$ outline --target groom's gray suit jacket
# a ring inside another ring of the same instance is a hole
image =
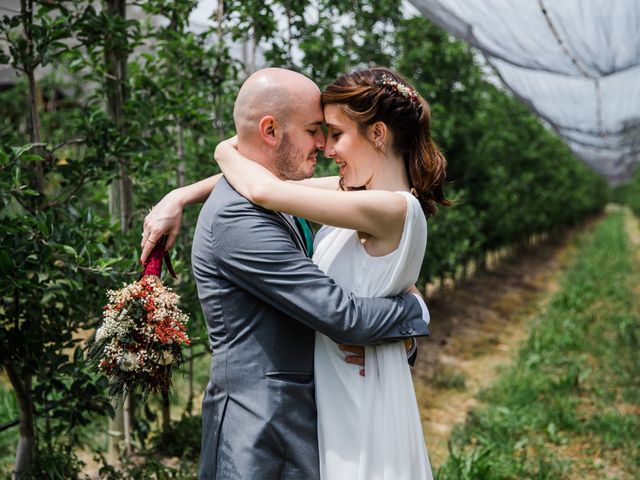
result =
[[[314,329],[342,343],[371,344],[387,340],[426,335],[428,331],[418,302],[413,296],[367,299],[357,298],[339,287],[305,256],[303,243],[295,228],[284,215],[254,205],[238,194],[223,178],[201,210],[193,242],[192,263],[213,352],[211,374],[202,405],[202,445],[199,480],[319,479],[319,469],[313,375]]]

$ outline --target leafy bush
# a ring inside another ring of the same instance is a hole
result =
[[[202,424],[200,414],[193,416],[185,416],[177,422],[172,423],[169,429],[161,432],[152,441],[154,450],[158,452],[162,456],[177,457],[196,461],[199,457],[202,432]]]

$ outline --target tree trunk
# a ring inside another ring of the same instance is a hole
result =
[[[3,365],[6,371],[16,395],[19,411],[20,420],[19,433],[19,440],[16,453],[15,467],[12,478],[16,480],[21,478],[23,474],[28,473],[33,465],[35,446],[34,410],[32,394],[32,380],[31,375],[26,375],[22,379],[11,365]]]
[[[177,180],[177,186],[181,187],[185,186],[185,178],[186,166],[185,162],[184,141],[184,128],[180,122],[178,122],[178,132],[177,147],[178,165],[176,170]]]
[[[126,98],[127,66],[127,53],[116,49],[109,39],[105,39],[104,55],[107,74],[105,82],[107,101],[107,109],[110,116],[118,126],[120,133],[124,135],[123,122],[123,111]],[[128,174],[128,166],[126,159],[118,158],[120,179],[112,183],[110,193],[110,205],[112,218],[120,223],[122,233],[126,233],[131,227],[133,212],[133,194],[132,183]],[[111,15],[126,18],[126,4],[124,0],[107,0],[105,5],[107,12]]]
[[[16,395],[19,411],[19,439],[16,451],[15,465],[12,479],[18,479],[31,470],[35,456],[36,442],[34,420],[34,407],[32,393],[32,376],[28,373],[21,378],[12,365],[3,365],[6,371]],[[23,21],[23,29],[29,55],[33,63],[23,63],[23,69],[28,81],[27,109],[28,115],[28,127],[29,139],[31,143],[40,143],[41,139],[40,124],[38,105],[38,91],[34,73],[38,61],[33,59],[33,31],[32,27],[33,15],[33,0],[21,0],[21,13]],[[34,175],[30,181],[30,187],[42,194],[44,191],[44,173],[43,162],[37,160],[34,164]],[[19,296],[16,290],[14,297],[15,304],[16,324],[19,317]],[[34,199],[34,207],[41,205],[42,199]]]
[[[37,85],[34,74],[37,63],[37,60],[33,60],[34,53],[32,20],[33,22],[33,0],[21,0],[21,13],[23,16],[23,28],[29,56],[33,62],[28,64],[23,64],[23,69],[28,81],[27,110],[28,114],[28,127],[29,139],[31,143],[41,143],[41,127],[38,110],[38,96]],[[44,192],[44,173],[43,162],[37,160],[34,164],[35,174],[31,181],[31,187],[40,193]]]
[[[120,445],[124,438],[124,417],[123,404],[122,400],[112,400],[112,407],[114,408],[115,414],[113,418],[109,418],[108,435],[108,449],[107,456],[111,465],[118,461],[120,453]]]
[[[135,409],[134,396],[134,392],[128,392],[124,399],[123,404],[123,428],[125,448],[126,455],[129,457],[132,453],[132,444],[131,437],[132,439],[133,416],[133,412]]]
[[[252,30],[253,34],[251,37],[251,51],[250,49],[251,55],[250,62],[248,70],[248,75],[252,75],[256,70],[257,54],[258,46],[258,42],[256,29],[254,26]]]
[[[124,134],[123,121],[123,111],[126,98],[127,64],[128,56],[127,52],[116,49],[109,37],[105,37],[104,52],[106,72],[105,84],[107,108],[108,114],[118,127],[121,134]],[[109,190],[109,204],[112,221],[119,222],[122,233],[126,233],[130,230],[133,214],[133,192],[132,183],[129,177],[126,159],[118,158],[119,178],[111,183]],[[109,457],[112,462],[118,459],[120,441],[125,440],[125,447],[127,452],[131,451],[130,428],[133,423],[132,418],[133,412],[129,410],[131,400],[125,397],[124,401],[114,401],[113,406],[116,413],[115,417],[109,420]],[[109,15],[126,19],[126,4],[124,0],[107,0],[102,4]]]
[[[27,77],[29,86],[29,93],[27,97],[28,105],[28,126],[30,143],[37,144],[41,142],[41,128],[38,110],[38,91],[33,69],[29,69],[24,72]],[[35,173],[30,186],[41,194],[44,194],[44,166],[42,161],[34,161],[34,167]],[[34,153],[40,153],[41,148],[35,146]]]
[[[170,396],[168,390],[164,390],[161,392],[162,400],[162,425],[161,427],[163,432],[168,432],[170,428],[171,421],[170,416]]]
[[[194,370],[193,345],[189,345],[188,372],[188,389],[186,409],[188,414],[192,415],[194,392],[193,383],[194,385]]]
[[[224,34],[224,28],[223,24],[224,18],[224,1],[220,0],[218,2],[216,16],[217,27],[218,57],[216,67],[216,85],[218,86],[218,90],[215,101],[215,124],[217,129],[219,140],[223,139],[225,135],[224,128],[224,109],[222,85],[223,85],[220,72],[221,70],[220,65],[226,57],[223,54],[224,42],[223,38]],[[246,63],[246,42],[243,45],[243,54],[245,58],[245,65]]]
[[[287,22],[287,29],[288,33],[286,47],[287,58],[287,62],[289,67],[293,67],[292,54],[293,35],[292,32],[292,18],[291,5],[289,0],[285,1],[285,7]]]

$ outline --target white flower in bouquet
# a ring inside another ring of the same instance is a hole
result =
[[[174,358],[173,354],[169,351],[163,351],[161,354],[160,359],[158,363],[161,365],[169,365],[173,363],[174,359]]]
[[[126,372],[129,372],[137,370],[140,364],[138,358],[137,353],[126,351],[120,360],[119,365],[120,369]]]

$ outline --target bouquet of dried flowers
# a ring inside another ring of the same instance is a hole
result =
[[[139,280],[118,290],[108,290],[109,303],[103,307],[103,322],[89,339],[85,348],[87,357],[97,370],[105,374],[109,381],[111,395],[115,397],[124,396],[135,389],[146,395],[151,392],[169,391],[172,369],[183,363],[182,346],[190,343],[186,330],[187,315],[179,309],[179,296],[160,281],[160,274],[164,255],[170,275],[175,276],[168,257],[164,252],[164,242],[158,242],[149,259]]]

